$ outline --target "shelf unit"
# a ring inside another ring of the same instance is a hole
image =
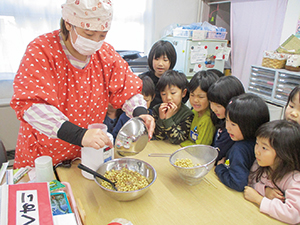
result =
[[[293,88],[300,84],[300,72],[296,72],[290,71],[283,69],[275,69],[259,66],[255,66],[251,66],[250,79],[248,87],[248,92],[251,92],[257,94],[267,101],[281,106],[285,106],[289,95]]]

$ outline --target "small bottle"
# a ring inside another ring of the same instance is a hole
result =
[[[104,146],[103,148],[97,149],[90,147],[82,147],[81,150],[81,163],[86,166],[95,171],[99,168],[101,164],[110,160],[114,159],[114,149],[109,147],[110,146]],[[95,123],[97,124],[92,124],[88,126],[88,129],[100,129],[107,134],[107,135],[113,144],[113,135],[107,132],[107,127],[105,124]],[[93,180],[93,175],[82,170],[82,174],[85,178]]]

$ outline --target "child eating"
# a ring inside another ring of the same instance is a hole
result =
[[[188,82],[185,74],[173,70],[169,70],[162,75],[158,82],[157,87],[160,93],[163,103],[156,105],[153,109],[153,116],[155,120],[156,124],[154,135],[157,140],[163,140],[167,139],[173,144],[179,144],[187,139],[188,137],[191,125],[194,115],[192,111],[182,102],[182,98],[184,98],[187,92],[187,88]]]

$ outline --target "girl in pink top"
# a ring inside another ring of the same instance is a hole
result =
[[[284,120],[275,120],[262,125],[256,132],[256,141],[255,152],[256,160],[251,170],[252,171],[249,176],[249,186],[246,186],[244,192],[244,198],[259,205],[260,211],[283,222],[291,224],[296,224],[300,223],[300,125]],[[266,193],[266,187],[270,187],[277,191],[277,194],[272,197]]]

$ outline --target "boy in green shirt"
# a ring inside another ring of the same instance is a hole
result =
[[[156,124],[154,135],[157,140],[163,140],[167,139],[173,144],[179,144],[187,139],[189,134],[191,123],[193,119],[194,115],[192,111],[182,102],[182,98],[186,97],[187,92],[187,88],[188,82],[185,74],[173,70],[169,70],[162,75],[157,84],[157,89],[159,90],[163,103],[154,106],[153,111],[153,116],[155,120]]]

